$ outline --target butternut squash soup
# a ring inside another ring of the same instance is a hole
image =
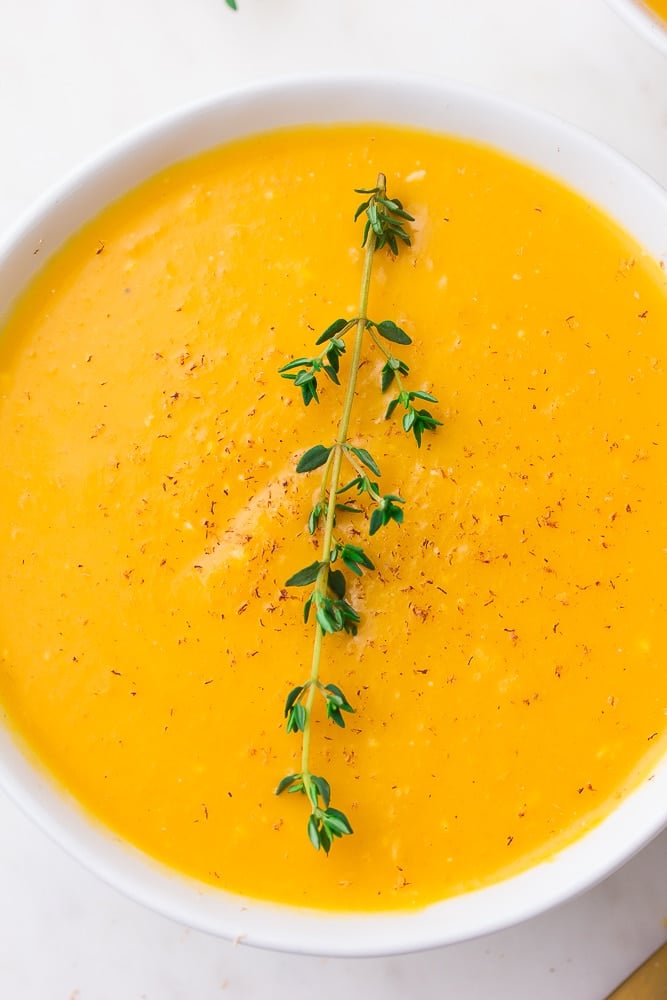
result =
[[[0,695],[12,727],[48,771],[105,825],[169,867],[243,895],[324,909],[379,910],[414,908],[500,879],[548,856],[593,826],[648,773],[666,748],[667,483],[665,439],[667,292],[664,272],[596,208],[540,173],[487,148],[417,131],[355,126],[295,129],[239,141],[167,169],[98,215],[49,260],[6,321],[0,343],[0,525]],[[315,340],[334,318],[356,316],[363,259],[355,189],[372,187],[380,170],[410,215],[412,245],[395,258],[387,248],[376,253],[368,315],[397,322],[413,341],[394,350],[410,366],[409,387],[438,397],[433,409],[442,424],[417,447],[380,393],[383,356],[368,342],[349,429],[353,445],[371,451],[382,471],[382,489],[404,498],[405,520],[369,537],[367,515],[339,514],[338,530],[365,548],[376,568],[354,581],[350,598],[362,617],[357,634],[324,637],[322,681],[342,687],[354,711],[336,728],[316,701],[311,750],[312,770],[326,777],[354,830],[326,855],[309,844],[305,797],[274,793],[281,778],[300,769],[300,735],[285,732],[284,699],[309,674],[314,625],[303,621],[304,591],[284,582],[318,557],[307,523],[320,478],[294,471],[305,448],[334,439],[343,390],[327,380],[307,409],[279,367],[316,351]]]

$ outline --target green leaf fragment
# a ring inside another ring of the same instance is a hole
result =
[[[300,570],[294,574],[285,582],[285,586],[306,586],[315,582],[320,569],[324,564],[317,561]]]
[[[334,593],[336,597],[340,599],[344,598],[346,590],[346,583],[344,574],[339,570],[330,571],[328,578],[328,588]]]
[[[383,525],[384,523],[382,512],[377,508],[372,512],[369,524],[369,533],[372,537]]]
[[[328,447],[318,444],[307,450],[301,457],[296,467],[297,473],[303,473],[312,471],[325,464],[333,447]]]
[[[403,345],[411,345],[412,340],[406,332],[391,320],[385,320],[375,325],[378,334],[385,339],[391,342]]]
[[[353,830],[347,818],[343,812],[330,806],[325,811],[322,817],[322,820],[329,832],[336,836],[341,837],[345,835],[351,835]]]
[[[380,476],[381,474],[379,467],[371,454],[366,449],[358,447],[348,446],[348,450],[354,454],[361,461],[363,465],[370,469],[374,474]]]
[[[284,717],[288,716],[295,703],[304,690],[305,690],[306,685],[294,687],[288,695],[286,700],[284,712]]]
[[[303,704],[298,703],[293,706],[288,715],[286,728],[288,733],[295,732],[303,732],[307,721],[307,710]]]
[[[311,843],[316,850],[319,850],[321,845],[320,838],[320,825],[315,814],[311,813],[309,817],[307,829],[308,835]]]
[[[410,399],[418,399],[434,403],[438,403],[438,399],[432,395],[424,391],[415,390],[417,391],[411,391],[409,395]],[[424,413],[427,411],[422,411],[420,412]]]
[[[342,486],[337,489],[337,495],[341,494],[345,492],[354,487],[358,486],[361,481],[361,477],[355,477],[354,479]]]
[[[285,790],[298,790],[293,787],[298,783],[301,783],[301,773],[296,773],[284,777],[279,783],[275,790],[275,794],[278,795],[282,794]]]
[[[342,559],[346,566],[358,576],[362,576],[362,567],[373,571],[375,567],[373,563],[363,550],[359,547],[348,543],[342,546],[340,553]]]
[[[354,713],[354,710],[345,697],[342,691],[335,685],[331,684],[322,689],[325,698],[326,704],[327,717],[341,728],[345,728],[345,722],[341,713],[344,712]]]
[[[386,392],[393,382],[395,378],[395,370],[388,360],[381,370],[381,392]]]
[[[335,510],[341,512],[357,514],[362,513],[361,509],[353,506],[349,504],[336,504]]]
[[[311,535],[316,533],[321,517],[323,513],[322,504],[317,504],[311,511],[308,520],[308,530]]]
[[[332,845],[334,838],[340,838],[353,832],[352,828],[345,814],[331,806],[324,809],[316,808],[310,815],[308,822],[308,835],[311,843],[316,850],[322,849],[328,854]]]
[[[311,775],[311,782],[315,787],[323,803],[325,809],[329,806],[331,791],[329,783],[323,777],[319,776]]]
[[[283,374],[292,370],[298,367],[310,366],[312,362],[312,358],[299,358],[288,363],[278,369],[279,374]]]
[[[416,415],[412,424],[412,430],[418,446],[421,447],[422,433],[426,430],[435,430],[436,426],[441,426],[441,422],[434,418],[429,411],[423,409],[416,411],[411,411]]]
[[[399,397],[394,397],[396,398],[392,399],[387,408],[385,415],[385,419],[389,419],[392,415],[395,409],[400,401]]]
[[[294,382],[295,386],[299,387],[310,382],[316,381],[316,377],[312,371],[303,370],[295,377]]]
[[[373,511],[370,519],[369,532],[372,536],[382,527],[393,521],[399,525],[402,524],[404,517],[403,509],[397,504],[403,504],[404,500],[399,496],[392,494],[386,494],[381,499],[379,504]]]
[[[347,320],[343,318],[339,318],[329,325],[318,338],[315,345],[319,345],[341,333],[351,326],[354,320]]]
[[[336,684],[329,684],[324,687],[324,689],[327,693],[327,697],[333,701],[337,706],[346,711],[354,713],[354,709],[350,705],[342,691]]]

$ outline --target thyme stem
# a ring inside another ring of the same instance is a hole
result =
[[[344,402],[333,451],[332,463],[326,467],[322,493],[328,492],[330,499],[328,503],[320,557],[321,564],[315,584],[315,589],[322,597],[326,596],[328,575],[331,561],[332,543],[336,509],[334,498],[340,484],[342,461],[350,423],[366,327],[369,292],[376,241],[375,232],[371,231],[366,243],[363,274],[360,288],[359,307],[349,374]],[[301,772],[306,793],[311,796],[311,775],[309,761],[313,704],[318,689],[320,665],[324,632],[321,625],[316,623],[310,674],[310,685],[305,703],[306,715],[302,740]],[[386,177],[380,172],[376,186],[384,198],[386,189]]]
[[[341,356],[346,352],[345,334],[355,331],[341,414],[332,445],[316,444],[302,454],[296,466],[297,474],[321,470],[321,488],[307,523],[311,535],[323,530],[319,559],[290,576],[285,586],[312,586],[312,591],[304,605],[304,621],[314,612],[315,630],[309,679],[288,693],[284,710],[287,731],[302,734],[301,771],[282,778],[275,792],[302,792],[309,801],[308,836],[313,846],[328,853],[335,838],[354,832],[345,814],[330,806],[331,789],[326,779],[311,772],[310,759],[314,703],[318,693],[325,699],[327,717],[337,726],[345,727],[343,713],[354,711],[339,687],[319,680],[324,636],[342,631],[355,635],[361,617],[346,598],[347,578],[340,565],[357,577],[375,569],[373,561],[361,546],[335,533],[337,512],[360,516],[363,510],[349,502],[349,491],[356,488],[358,496],[365,495],[371,506],[368,529],[370,536],[392,522],[402,524],[404,499],[396,494],[381,494],[378,483],[369,476],[381,477],[381,469],[367,448],[350,444],[348,437],[366,331],[387,360],[381,375],[382,393],[395,381],[399,394],[388,403],[387,418],[400,404],[405,411],[402,418],[404,430],[412,432],[419,446],[424,431],[433,430],[440,423],[427,409],[415,407],[415,401],[438,402],[425,390],[406,390],[402,378],[409,370],[407,363],[385,350],[378,337],[397,345],[410,345],[411,337],[392,320],[371,321],[367,313],[374,253],[386,246],[395,257],[401,244],[411,245],[405,223],[414,221],[397,199],[387,199],[385,174],[379,173],[376,188],[356,190],[369,197],[357,209],[354,219],[366,215],[362,245],[365,251],[357,317],[335,319],[318,338],[315,344],[326,346],[316,355],[290,360],[279,369],[280,375],[296,385],[305,406],[319,402],[318,377],[323,374],[338,387]],[[341,473],[344,461],[353,469],[355,478],[341,486]]]

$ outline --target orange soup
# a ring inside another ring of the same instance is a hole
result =
[[[168,169],[100,214],[49,261],[6,322],[0,343],[0,582],[0,694],[10,724],[49,772],[94,816],[154,858],[201,880],[244,894],[321,908],[374,910],[418,907],[518,871],[588,830],[648,773],[665,748],[667,504],[665,438],[667,292],[664,272],[596,209],[551,180],[488,149],[429,134],[371,126],[295,130],[245,140]],[[385,420],[379,381],[383,358],[368,344],[352,417],[351,441],[371,451],[382,468],[382,488],[405,497],[405,519],[368,539],[363,519],[341,516],[341,531],[356,530],[377,569],[353,584],[361,619],[358,635],[325,637],[321,680],[341,686],[356,711],[341,730],[318,707],[313,732],[313,772],[327,777],[355,832],[336,842],[328,857],[308,843],[304,797],[273,794],[281,777],[299,769],[300,739],[285,732],[283,708],[288,691],[308,678],[314,627],[303,623],[303,591],[284,586],[289,576],[318,557],[306,523],[320,479],[295,473],[296,460],[309,445],[332,440],[343,393],[329,382],[307,410],[278,369],[292,358],[315,353],[314,339],[333,319],[356,315],[363,255],[354,188],[372,187],[379,170],[414,218],[411,247],[396,258],[384,250],[376,254],[368,314],[397,321],[414,342],[395,351],[410,365],[410,387],[435,394],[441,426],[417,448],[395,419]]]

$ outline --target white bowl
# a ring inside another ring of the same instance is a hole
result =
[[[169,163],[232,138],[267,129],[300,123],[371,120],[407,124],[478,140],[501,149],[557,177],[601,207],[658,259],[667,260],[667,193],[616,153],[561,122],[457,86],[434,81],[374,77],[285,81],[243,89],[173,115],[118,144],[46,197],[0,248],[0,315],[49,253],[101,207]],[[349,956],[397,953],[460,941],[507,926],[537,914],[585,890],[620,866],[667,825],[667,759],[599,825],[545,862],[503,882],[412,912],[377,914],[319,913],[244,899],[187,879],[155,863],[96,823],[55,786],[7,729],[0,728],[0,783],[27,814],[83,864],[129,896],[185,924],[228,938],[293,952]]]
[[[623,18],[630,27],[661,51],[667,56],[667,25],[660,16],[652,12],[649,7],[640,0],[608,0],[609,5]]]

